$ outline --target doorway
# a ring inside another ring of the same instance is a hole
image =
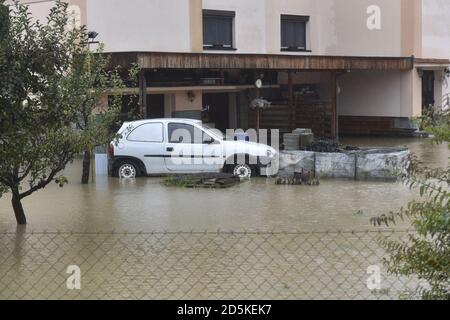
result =
[[[164,106],[165,102],[164,95],[162,94],[156,94],[154,95],[147,95],[146,117],[148,119],[155,119],[164,118],[165,113],[164,110],[165,110]]]
[[[429,108],[434,106],[435,104],[435,86],[434,88],[435,80],[435,72],[433,71],[423,71],[422,82],[422,106],[425,108]]]
[[[229,128],[229,97],[228,93],[207,93],[203,95],[203,103],[202,122],[207,123],[214,124],[215,128],[216,128],[224,132]]]

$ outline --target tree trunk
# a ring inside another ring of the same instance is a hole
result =
[[[27,222],[24,210],[22,205],[20,196],[18,188],[14,190],[12,190],[12,204],[16,219],[18,225],[25,225],[28,223]]]
[[[88,184],[89,182],[90,173],[91,155],[90,151],[85,151],[84,154],[83,158],[82,173],[82,184]]]

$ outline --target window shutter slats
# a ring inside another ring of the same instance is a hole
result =
[[[281,45],[282,49],[289,50],[306,50],[306,24],[310,17],[298,16],[292,16],[282,15],[281,20]]]
[[[208,48],[218,47],[233,48],[233,25],[234,13],[224,12],[223,15],[219,11],[215,11],[209,14],[207,10],[204,13],[203,22],[204,46]]]

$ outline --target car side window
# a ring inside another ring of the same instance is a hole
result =
[[[128,135],[127,140],[137,142],[148,142],[159,143],[163,142],[163,127],[162,123],[148,123],[140,126],[136,128]]]
[[[198,128],[192,125],[179,123],[169,123],[168,127],[169,143],[194,144],[203,144],[204,136],[209,136]]]

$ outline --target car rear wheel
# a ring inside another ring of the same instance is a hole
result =
[[[123,163],[119,166],[118,173],[119,178],[126,179],[133,179],[137,177],[138,175],[137,167],[132,163]]]

